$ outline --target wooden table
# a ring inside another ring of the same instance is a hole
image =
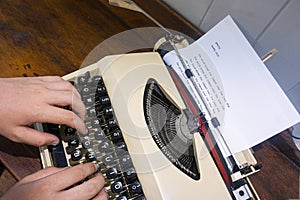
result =
[[[0,77],[57,75],[62,76],[80,68],[82,64],[90,64],[83,61],[95,47],[100,44],[103,51],[98,52],[98,58],[111,54],[123,53],[126,45],[133,42],[138,46],[142,43],[147,48],[152,47],[157,40],[157,35],[150,32],[145,32],[145,38],[138,37],[128,38],[116,37],[113,41],[111,37],[119,33],[137,28],[148,27],[156,27],[156,25],[142,14],[128,10],[111,6],[104,0],[91,0],[87,1],[73,0],[16,0],[14,1],[1,1],[0,5],[0,64],[1,72]],[[252,176],[251,180],[262,199],[299,199],[299,152],[294,150],[295,148],[289,137],[285,132],[253,148],[258,162],[263,164],[262,171]],[[0,142],[0,161],[14,176],[18,180],[29,174],[41,169],[39,153],[37,148],[11,142],[1,137]],[[181,32],[197,40],[203,33],[159,0],[144,1],[138,0],[137,3],[167,28]],[[143,49],[134,49],[134,51],[142,51]]]

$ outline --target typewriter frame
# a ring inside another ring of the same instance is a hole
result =
[[[170,74],[158,53],[150,52],[152,53],[139,53],[122,55],[108,56],[102,59],[98,62],[89,66],[78,70],[63,77],[66,80],[75,81],[77,77],[89,71],[94,75],[101,75],[105,83],[118,122],[121,129],[139,179],[142,185],[144,193],[147,199],[197,199],[201,198],[206,199],[259,199],[247,176],[258,171],[256,167],[256,161],[250,150],[236,154],[239,164],[249,169],[246,174],[238,170],[233,173],[229,174],[229,179],[236,183],[243,182],[234,186],[226,184],[208,149],[203,138],[200,134],[194,134],[195,154],[198,160],[198,165],[200,172],[200,180],[196,181],[189,178],[172,165],[170,163],[154,143],[144,120],[142,105],[142,98],[145,84],[149,78],[153,78],[159,82],[168,94],[181,108],[185,108],[185,104]],[[43,167],[53,166],[53,161],[49,152],[48,147],[40,147],[40,153]],[[42,124],[36,124],[37,129],[42,130]],[[128,106],[123,106],[119,99],[127,103]],[[242,193],[247,195],[240,195]]]

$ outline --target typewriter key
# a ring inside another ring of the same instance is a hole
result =
[[[111,191],[114,193],[120,193],[123,189],[123,185],[121,181],[118,181],[114,182],[111,186]]]
[[[102,95],[106,95],[107,93],[106,94],[106,89],[104,85],[101,84],[97,86],[99,87],[96,88],[96,94]]]
[[[93,83],[97,83],[102,84],[103,82],[103,78],[101,76],[97,75],[92,77],[92,81]]]
[[[127,155],[123,155],[119,160],[120,163],[123,169],[125,169],[130,166],[131,166],[131,159],[130,155],[126,154]]]
[[[94,128],[99,128],[101,124],[100,120],[98,119],[93,119],[91,122],[91,126]]]
[[[84,139],[82,142],[82,144],[83,148],[88,149],[88,148],[92,148],[92,141],[88,139]]]
[[[85,156],[87,162],[91,162],[96,160],[96,153],[92,151],[88,151]]]
[[[112,168],[108,168],[106,172],[106,175],[107,179],[114,179],[118,177],[119,175],[119,174],[116,168],[114,167],[110,167]]]
[[[101,142],[98,146],[98,150],[102,153],[108,153],[112,151],[111,147],[109,143],[110,142],[104,141],[106,142]]]
[[[94,90],[91,86],[87,85],[86,85],[83,87],[82,88],[80,92],[81,95],[84,96],[88,96],[94,92]]]
[[[86,84],[89,80],[90,76],[90,72],[89,71],[87,72],[82,76],[79,76],[77,79],[77,83],[80,85]]]
[[[103,109],[105,117],[109,118],[113,116],[113,109],[110,105],[109,107],[107,107]]]
[[[111,118],[107,120],[107,124],[109,129],[112,130],[116,129],[117,127],[118,129],[118,124],[116,119],[112,118]]]
[[[120,129],[118,129],[114,130],[111,134],[111,139],[114,143],[115,142],[123,138],[123,137],[122,133]]]
[[[136,181],[132,184],[131,184],[128,186],[130,194],[132,195],[136,194],[141,193],[142,190],[141,185],[138,181]]]
[[[109,166],[114,164],[115,162],[115,156],[114,158],[113,154],[107,154],[109,155],[104,155],[102,158],[102,162],[107,165]]]
[[[140,196],[138,197],[137,197],[133,200],[146,200],[146,197],[144,196]]]
[[[83,98],[84,105],[86,106],[90,106],[94,105],[95,101],[95,98],[91,96]]]
[[[78,147],[79,145],[79,139],[76,137],[74,137],[68,140],[68,147]]]
[[[92,106],[92,107],[87,108],[87,114],[89,117],[93,117],[97,115],[97,111],[96,111],[95,107]]]
[[[124,195],[117,197],[117,199],[115,200],[127,200],[129,199],[125,196]]]
[[[99,97],[99,100],[102,106],[109,106],[110,104],[110,100],[108,96],[101,96],[103,97]]]
[[[66,136],[70,136],[75,134],[76,133],[76,129],[69,127],[65,127],[64,132]]]
[[[130,168],[124,172],[124,175],[127,183],[130,183],[137,179],[137,176],[134,168]]]
[[[127,152],[127,147],[125,142],[123,141],[116,143],[115,146],[118,151],[118,153],[123,153]]]
[[[71,152],[71,158],[73,161],[77,161],[81,159],[82,157],[82,153],[80,149],[77,149]]]
[[[98,128],[94,134],[95,139],[98,140],[102,140],[106,139],[106,136],[103,130],[104,129]]]

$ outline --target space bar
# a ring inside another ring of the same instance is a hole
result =
[[[51,154],[54,165],[54,166],[59,167],[66,167],[68,166],[67,161],[65,154],[63,150],[63,146],[61,142],[57,145],[55,146],[51,146],[50,145],[49,150]]]
[[[53,124],[46,124],[45,127],[46,125],[45,129],[48,130],[46,131],[57,136],[60,140],[59,144],[54,146],[48,146],[48,148],[52,157],[52,160],[54,164],[54,166],[59,167],[67,167],[68,165],[67,160],[65,154],[63,145],[61,141],[61,138],[58,126]]]

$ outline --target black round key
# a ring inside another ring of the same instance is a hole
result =
[[[69,139],[68,142],[68,147],[78,147],[79,145],[79,139],[76,137]]]
[[[97,83],[103,83],[103,78],[101,76],[97,75],[92,77],[92,82]]]
[[[128,198],[126,196],[122,195],[116,198],[118,199],[115,200],[128,200]]]
[[[108,168],[106,172],[107,179],[114,179],[118,177],[119,175],[117,169],[114,167],[110,167],[112,168]]]
[[[92,148],[93,143],[92,142],[92,141],[88,139],[84,139],[82,142],[82,144],[85,149]]]
[[[119,159],[120,163],[123,168],[126,168],[131,165],[132,161],[131,163],[131,159],[130,155],[126,154],[124,155]]]
[[[99,97],[99,100],[102,106],[109,106],[110,104],[110,100],[108,96],[103,96]]]
[[[83,85],[87,83],[89,78],[85,76],[80,76],[79,78],[78,76],[77,83],[79,85]]]
[[[123,138],[123,137],[122,133],[120,129],[116,129],[110,133],[111,135],[111,139],[114,143],[115,142]]]
[[[83,100],[85,106],[90,106],[94,104],[95,100],[92,96],[88,96],[90,97],[84,97]]]
[[[115,161],[115,159],[113,155],[111,154],[107,154],[109,155],[104,155],[102,158],[102,162],[107,165],[110,165],[114,163]]]
[[[71,158],[73,161],[77,161],[81,159],[82,157],[82,153],[80,149],[75,149],[75,150],[71,152]]]
[[[87,96],[91,94],[93,92],[93,88],[90,87],[92,86],[86,85],[84,87],[83,86],[81,90],[80,93],[81,94],[84,96]]]
[[[129,185],[128,188],[131,195],[132,195],[136,194],[141,193],[142,189],[141,184],[137,181],[135,181],[135,182]]]
[[[96,89],[96,93],[100,95],[106,95],[107,94],[105,86],[101,84],[99,84]]]
[[[125,178],[127,183],[130,183],[137,179],[137,177],[136,172],[134,168],[131,168],[127,169],[124,173]]]
[[[79,85],[83,85],[87,83],[88,83],[89,80],[91,76],[90,77],[90,72],[89,71],[87,72],[83,75],[78,77],[77,80],[77,84]]]
[[[97,112],[94,106],[87,108],[87,114],[89,117],[93,117],[96,116]]]
[[[106,139],[106,136],[103,130],[104,129],[98,128],[94,134],[95,139],[98,140],[102,140]]]
[[[96,89],[96,94],[103,96],[103,95],[107,95],[106,89],[104,85],[100,84],[99,84]]]
[[[91,162],[96,160],[96,156],[95,152],[91,151],[90,151],[86,153],[85,157],[87,161],[87,162]]]
[[[118,181],[114,182],[111,186],[111,191],[114,193],[118,193],[122,191],[123,189],[123,185],[121,181]]]
[[[146,197],[144,196],[139,196],[135,198],[133,199],[135,200],[146,200]]]
[[[94,103],[95,107],[100,110],[100,108],[102,105],[100,101],[99,100],[95,100]],[[98,115],[100,113],[99,111]]]
[[[98,149],[102,154],[102,152],[105,153],[111,152],[111,147],[109,143],[110,142],[105,141],[103,142],[102,142],[98,145]]]
[[[112,118],[111,118],[107,120],[107,124],[110,130],[114,130],[114,129],[118,128],[118,124],[116,119]]]
[[[69,127],[65,127],[64,132],[66,136],[74,135],[76,133],[76,129]]]
[[[117,149],[121,151],[121,153],[123,153],[127,152],[127,147],[125,142],[123,141],[116,143],[115,146]]]
[[[110,105],[109,107],[104,108],[103,112],[104,111],[105,118],[106,117],[111,117],[113,114],[113,109]]]
[[[93,128],[100,128],[101,124],[100,120],[98,119],[93,119],[92,121],[91,119],[91,124]]]

